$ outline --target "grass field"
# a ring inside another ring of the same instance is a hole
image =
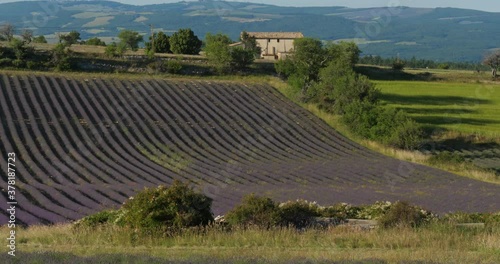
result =
[[[481,83],[426,82],[416,81],[376,81],[377,87],[382,91],[382,99],[387,105],[403,109],[416,119],[420,123],[432,129],[442,128],[467,134],[478,134],[493,138],[500,138],[500,89],[498,85]]]
[[[346,227],[337,227],[326,230],[313,230],[301,231],[293,229],[259,230],[239,230],[228,232],[215,228],[209,228],[203,232],[195,231],[172,237],[138,235],[129,229],[116,227],[103,227],[97,231],[73,230],[70,225],[42,226],[34,226],[27,229],[17,229],[17,263],[39,263],[45,259],[46,263],[55,259],[60,263],[74,261],[78,263],[89,263],[90,259],[98,263],[113,263],[118,258],[121,263],[162,263],[166,260],[190,263],[330,263],[334,261],[346,261],[344,263],[401,263],[401,261],[424,261],[428,263],[498,263],[500,259],[498,228],[494,226],[483,228],[461,228],[445,224],[435,224],[419,229],[388,229],[363,230]],[[1,237],[7,237],[8,228],[2,227],[0,231]]]

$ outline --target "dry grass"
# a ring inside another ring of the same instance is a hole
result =
[[[169,237],[138,235],[125,228],[113,227],[104,227],[97,230],[74,230],[68,224],[52,226],[37,226],[18,230],[18,250],[24,252],[58,252],[71,253],[80,256],[90,256],[100,254],[143,254],[168,259],[189,259],[195,256],[206,256],[224,259],[238,257],[249,259],[259,258],[268,261],[279,261],[283,263],[299,259],[324,260],[349,260],[380,259],[395,262],[411,260],[415,261],[467,263],[500,263],[500,237],[496,229],[492,231],[487,229],[467,230],[441,224],[437,224],[421,229],[398,229],[365,231],[344,227],[338,227],[325,230],[309,230],[302,232],[292,229],[259,230],[255,229],[246,230],[222,231],[217,228],[209,228],[201,232],[190,232],[174,237]],[[0,229],[1,237],[6,237],[8,229],[4,227]]]

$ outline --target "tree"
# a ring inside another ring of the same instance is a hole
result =
[[[292,57],[288,58],[277,63],[276,68],[277,72],[289,78],[289,83],[296,88],[301,90],[302,95],[304,96],[311,85],[318,80],[318,77],[320,69],[326,66],[328,59],[326,50],[324,49],[321,40],[310,38],[302,38],[294,40],[295,51]]]
[[[33,43],[47,43],[47,42],[46,38],[42,35],[41,35],[37,37],[34,37],[32,40]]]
[[[139,47],[139,43],[143,41],[143,36],[141,35],[137,32],[129,30],[122,30],[119,34],[118,36],[125,47],[132,50],[133,51],[137,51]]]
[[[355,73],[351,66],[351,61],[345,57],[340,57],[342,58],[333,61],[326,67],[320,70],[319,79],[320,81],[312,86],[308,91],[308,100],[318,103],[319,107],[328,111],[338,114],[344,114],[345,108],[346,106],[354,101],[367,101],[371,103],[376,103],[379,92],[375,88],[374,84],[365,76]]]
[[[106,46],[105,50],[105,54],[106,56],[111,58],[114,57],[118,57],[123,55],[127,48],[124,43],[120,42],[121,43],[117,44],[114,42]]]
[[[330,44],[326,47],[328,54],[330,60],[335,60],[340,59],[349,62],[350,66],[350,67],[354,67],[357,62],[359,61],[359,57],[361,53],[361,52],[358,46],[353,42],[341,42],[337,44],[332,43]]]
[[[65,71],[70,70],[74,67],[73,66],[71,62],[71,53],[70,51],[65,44],[61,43],[60,43],[56,45],[52,51],[52,63],[57,71]]]
[[[157,53],[170,53],[170,37],[163,32],[158,32],[149,37],[150,42],[146,42],[145,44],[146,48],[146,53],[152,52]],[[154,48],[153,46],[154,43]]]
[[[81,39],[80,34],[80,33],[74,30],[67,34],[63,34],[59,35],[59,43],[61,43],[66,46],[70,46],[77,43]]]
[[[232,59],[229,45],[233,42],[227,35],[222,34],[218,34],[214,35],[207,33],[206,38],[205,36],[206,45],[204,50],[208,59],[219,72],[219,73],[223,73],[229,70],[230,65]]]
[[[10,47],[14,53],[17,60],[23,60],[27,57],[28,53],[28,49],[25,42],[22,41],[16,38],[13,38],[9,43]]]
[[[199,54],[202,45],[202,41],[196,36],[192,30],[188,28],[189,29],[179,29],[179,31],[175,33],[170,37],[170,41],[171,51],[176,54],[189,54],[194,55]]]
[[[4,25],[0,26],[0,39],[10,41],[13,39],[15,28],[12,24],[6,23],[8,24],[2,24]]]
[[[230,47],[232,40],[226,35],[220,33],[215,35],[208,33],[205,38],[206,42],[205,52],[208,59],[213,65],[220,73],[224,73],[233,70],[243,70],[254,61],[255,57],[255,49],[250,46],[248,50],[244,47]]]
[[[241,34],[240,39],[243,45],[243,48],[246,50],[252,51],[255,55],[259,55],[261,53],[261,49],[257,44],[255,37],[251,36],[245,31],[244,30]]]
[[[97,37],[93,37],[95,38],[91,38],[84,42],[84,44],[88,45],[97,46],[106,46],[106,43]]]
[[[488,55],[484,58],[483,63],[484,64],[491,67],[493,79],[497,77],[497,72],[500,67],[500,50],[499,50]]]

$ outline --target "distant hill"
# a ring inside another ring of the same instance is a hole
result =
[[[374,55],[409,58],[413,56],[420,58],[445,61],[479,61],[487,51],[500,47],[500,14],[471,10],[447,8],[428,9],[420,8],[372,8],[354,9],[342,7],[282,7],[262,4],[235,2],[213,1],[183,2],[167,4],[136,6],[107,1],[89,1],[35,2],[31,1],[0,4],[0,23],[10,22],[18,28],[32,28],[36,35],[43,34],[54,40],[57,32],[80,31],[84,39],[97,36],[108,42],[112,41],[120,30],[126,28],[149,34],[151,25],[157,30],[172,32],[180,28],[192,28],[199,37],[203,38],[207,32],[215,33],[219,32],[226,33],[236,40],[242,30],[253,31],[302,31],[306,36],[329,40],[356,40],[365,55]]]

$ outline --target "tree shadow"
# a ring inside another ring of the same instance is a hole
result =
[[[405,111],[407,113],[412,114],[439,115],[444,115],[448,114],[452,115],[467,114],[473,114],[478,112],[477,110],[463,109],[457,108],[453,109],[447,108],[408,108],[404,107],[402,108],[398,108]]]
[[[445,96],[423,95],[403,95],[387,93],[381,94],[381,99],[392,104],[407,105],[427,105],[436,106],[453,105],[460,106],[471,107],[475,106],[479,104],[490,104],[493,102],[491,100],[475,98],[464,97],[458,96]]]
[[[355,71],[360,74],[362,74],[368,77],[372,80],[389,81],[401,80],[402,81],[437,81],[442,79],[429,72],[420,73],[416,74],[407,73],[407,72],[373,66],[368,66],[364,65],[362,66],[356,66]]]
[[[495,124],[499,124],[500,121],[484,119],[474,118],[468,118],[448,116],[442,116],[444,115],[437,116],[428,115],[424,116],[417,116],[412,118],[419,123],[423,124],[438,125],[443,125],[460,124],[478,126],[483,126]]]

